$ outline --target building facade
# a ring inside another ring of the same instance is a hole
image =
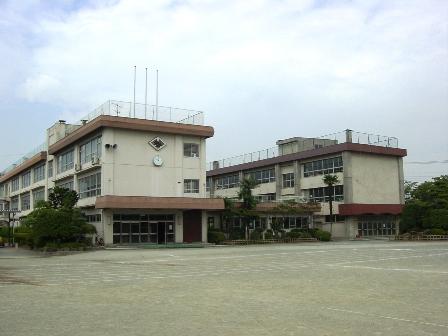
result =
[[[178,242],[207,242],[207,224],[206,211],[223,210],[224,200],[207,198],[205,190],[206,170],[205,152],[207,138],[213,136],[214,131],[212,127],[202,125],[202,113],[168,109],[152,114],[148,121],[145,105],[145,117],[136,115],[131,106],[126,117],[111,108],[116,104],[109,101],[79,125],[71,125],[61,121],[47,129],[47,143],[39,150],[4,172],[0,178],[0,199],[3,207],[20,210],[19,218],[24,218],[33,210],[39,200],[47,200],[52,189],[57,186],[77,191],[80,198],[77,205],[85,215],[88,222],[96,226],[98,237],[106,244],[150,243],[161,244]],[[185,112],[185,117],[171,121],[175,113]],[[164,121],[162,112],[166,113]]]
[[[260,202],[260,208],[274,208],[282,203],[311,204],[320,204],[313,211],[300,216],[288,215],[281,218],[283,229],[314,227],[332,232],[333,237],[347,239],[358,237],[389,236],[398,234],[398,218],[404,203],[404,183],[402,158],[406,155],[406,150],[398,147],[398,140],[394,138],[358,133],[348,130],[342,133],[322,138],[294,138],[277,141],[277,147],[223,160],[211,162],[208,167],[207,176],[207,195],[212,198],[236,198],[241,180],[246,177],[251,177],[259,184],[252,190]],[[269,229],[273,222],[277,221],[279,214],[264,212],[262,229]],[[337,175],[339,181],[335,186],[329,187],[322,181],[325,174]],[[218,227],[223,226],[218,216],[211,214],[208,221]],[[330,216],[329,203],[330,194],[333,201],[333,222]]]

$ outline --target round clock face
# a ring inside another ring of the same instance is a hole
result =
[[[155,166],[161,166],[163,163],[163,159],[158,155],[153,158],[153,162]]]

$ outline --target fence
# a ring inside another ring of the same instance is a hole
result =
[[[172,107],[160,106],[137,103],[114,100],[108,100],[90,113],[82,119],[88,122],[101,115],[106,115],[141,119],[162,121],[196,125],[203,125],[204,121],[203,111],[184,109]]]

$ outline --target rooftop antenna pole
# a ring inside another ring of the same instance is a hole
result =
[[[158,68],[156,71],[156,120],[158,120]]]
[[[145,120],[147,117],[147,66],[145,69]]]
[[[136,101],[135,103],[136,97],[136,66],[134,66],[134,94],[133,103],[134,115],[133,115],[135,119],[135,115],[136,109],[135,111]]]

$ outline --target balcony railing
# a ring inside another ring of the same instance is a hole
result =
[[[398,139],[395,137],[385,136],[349,130],[339,132],[313,138],[306,138],[289,143],[281,145],[282,153],[280,153],[278,146],[223,159],[212,161],[207,164],[207,170],[213,170],[221,168],[229,167],[241,164],[248,163],[280,156],[284,153],[287,154],[297,152],[296,148],[308,146],[312,145],[311,149],[315,148],[324,147],[347,142],[394,148],[398,148]]]

